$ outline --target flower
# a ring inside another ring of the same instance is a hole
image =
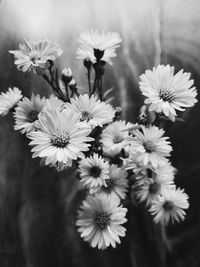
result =
[[[61,111],[56,109],[52,110],[49,110],[43,113],[39,118],[40,128],[36,131],[30,133],[28,137],[31,139],[30,145],[34,147],[30,150],[33,152],[32,158],[38,157],[42,158],[47,157],[46,159],[50,165],[55,165],[59,162],[63,163],[69,166],[73,165],[71,161],[84,156],[83,152],[88,151],[88,147],[91,145],[86,143],[94,139],[87,137],[90,133],[90,129],[84,125],[79,122],[79,118],[72,111],[68,111],[65,109]]]
[[[129,132],[130,131],[126,130],[134,125],[130,123],[125,121],[119,120],[121,121],[116,121],[112,123],[103,130],[101,136],[101,141],[103,149],[104,154],[107,156],[113,157],[117,154],[121,152],[122,148],[124,148],[127,144],[126,138],[129,136]]]
[[[28,133],[31,131],[36,129],[38,124],[38,117],[41,112],[45,106],[46,104],[46,100],[45,98],[41,98],[39,97],[41,96],[37,95],[36,96],[32,94],[31,99],[26,98],[25,96],[18,104],[14,115],[15,119],[15,124],[14,128],[15,130],[19,130],[23,133]]]
[[[97,192],[98,193],[104,193],[109,194],[107,195],[113,194],[121,199],[125,199],[128,186],[128,182],[127,177],[128,173],[124,170],[116,165],[112,164],[113,165],[110,165],[109,175],[109,179],[106,179],[106,186],[103,185]]]
[[[173,185],[173,179],[168,179],[167,176],[164,180],[162,176],[153,175],[152,173],[152,178],[147,176],[142,178],[144,179],[142,181],[141,179],[141,175],[139,180],[140,186],[138,186],[136,193],[136,198],[141,202],[145,201],[147,206],[148,205],[151,204],[153,200],[157,199],[158,195],[165,189],[163,188],[167,188]]]
[[[80,59],[85,60],[89,60],[93,63],[95,63],[97,59],[97,54],[101,54],[100,59],[105,62],[107,62],[112,65],[112,61],[110,60],[111,58],[116,56],[116,55],[115,51],[121,41],[121,39],[118,33],[114,32],[109,32],[105,33],[104,31],[100,32],[97,30],[90,30],[92,31],[87,31],[81,34],[79,40],[80,46],[77,51],[77,58]]]
[[[184,220],[185,214],[185,213],[184,209],[188,209],[189,205],[188,200],[188,195],[182,190],[180,188],[176,189],[174,187],[170,187],[163,190],[162,189],[162,194],[154,201],[153,202],[151,207],[149,211],[154,217],[154,221],[157,223],[168,224],[171,218],[172,224],[175,221],[179,222],[180,220]]]
[[[127,137],[127,141],[130,142],[130,152],[137,155],[137,160],[142,162],[145,166],[149,164],[156,168],[161,164],[166,161],[166,157],[167,157],[171,154],[172,148],[169,141],[168,142],[168,137],[163,137],[165,131],[155,126],[153,126],[146,128],[145,126],[141,126],[142,131],[138,130],[133,131],[134,136],[132,137]]]
[[[57,109],[62,110],[64,108],[65,104],[65,103],[56,96],[52,94],[51,94],[47,100],[46,103],[45,110],[48,109]]]
[[[91,195],[92,194],[98,190],[102,185],[106,186],[106,179],[109,179],[109,165],[102,157],[97,154],[95,154],[92,156],[87,158],[83,158],[80,163],[79,166],[79,170],[81,181],[90,191]]]
[[[76,96],[74,100],[73,98],[70,99],[71,103],[66,103],[66,108],[71,109],[80,116],[80,121],[84,122],[89,125],[93,128],[96,126],[101,126],[107,123],[111,122],[115,115],[115,114],[114,110],[110,104],[106,104],[105,102],[102,102],[93,95],[90,98],[88,94],[84,94],[77,97]]]
[[[24,72],[28,71],[32,71],[35,73],[41,69],[45,69],[48,60],[55,61],[57,57],[61,55],[62,51],[60,47],[57,43],[53,43],[48,40],[44,39],[46,40],[36,41],[26,41],[25,39],[25,44],[20,44],[19,46],[19,50],[14,50],[8,51],[12,54],[14,54],[15,60],[15,64],[19,70],[23,71]]]
[[[10,110],[14,108],[23,96],[22,95],[20,90],[16,87],[15,86],[12,90],[10,87],[6,93],[2,92],[0,95],[0,115],[4,116],[7,115]]]
[[[111,245],[111,246],[115,248],[117,243],[121,243],[119,237],[125,236],[126,229],[120,224],[124,224],[127,220],[125,217],[128,209],[119,206],[120,202],[118,198],[108,196],[104,194],[100,194],[94,197],[88,196],[87,198],[82,204],[78,213],[78,219],[76,223],[78,227],[78,232],[80,232],[82,237],[85,241],[89,242],[92,247],[97,247],[100,249],[105,249]]]
[[[150,104],[149,109],[151,111],[155,111],[159,113],[163,112],[165,116],[169,117],[171,121],[175,121],[176,110],[183,111],[188,107],[192,107],[197,101],[196,97],[197,93],[196,88],[191,86],[193,86],[193,80],[190,80],[190,73],[183,72],[183,69],[178,72],[179,73],[174,74],[174,67],[167,65],[159,65],[158,67],[154,67],[152,72],[150,69],[140,76],[140,80],[139,85],[143,95],[147,97],[145,101],[146,104]]]

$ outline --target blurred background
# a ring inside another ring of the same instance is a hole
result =
[[[9,115],[0,119],[0,149],[1,153],[0,166],[0,267],[94,267],[108,267],[112,266],[119,267],[200,267],[200,211],[199,207],[200,199],[200,120],[199,116],[200,105],[197,105],[183,115],[186,122],[166,123],[167,133],[170,137],[174,148],[172,159],[173,164],[178,170],[176,178],[176,185],[185,188],[190,197],[190,207],[186,219],[183,223],[169,226],[165,229],[152,223],[152,219],[146,211],[132,207],[128,212],[127,236],[122,240],[122,244],[115,249],[110,248],[103,252],[96,249],[92,249],[80,239],[75,227],[76,211],[84,196],[73,173],[67,172],[58,173],[51,168],[40,168],[38,160],[32,160],[27,140],[17,132],[13,131],[13,117]],[[118,57],[113,60],[115,66],[107,66],[104,82],[104,87],[109,88],[114,85],[115,98],[113,105],[120,105],[123,109],[123,118],[133,122],[137,118],[139,108],[144,103],[138,87],[138,77],[147,69],[162,63],[175,66],[176,71],[183,69],[191,73],[198,91],[200,87],[200,0],[194,0],[76,0],[17,0],[0,0],[0,91],[6,91],[8,87],[18,86],[26,96],[30,96],[32,92],[38,92],[44,96],[50,93],[48,85],[39,77],[32,74],[25,74],[17,70],[13,63],[13,57],[7,51],[17,49],[19,44],[23,39],[38,40],[42,38],[47,38],[60,44],[64,52],[57,62],[59,70],[69,65],[79,86],[86,87],[87,83],[85,69],[75,56],[79,34],[85,30],[95,28],[119,32],[123,41],[120,47],[117,51]]]

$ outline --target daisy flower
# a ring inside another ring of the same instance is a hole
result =
[[[53,43],[48,40],[37,41],[26,41],[25,39],[25,44],[20,44],[19,46],[19,50],[14,50],[8,51],[12,54],[14,54],[15,60],[15,66],[16,64],[18,69],[24,72],[28,71],[32,71],[35,73],[39,70],[45,68],[48,61],[48,60],[55,61],[57,57],[61,55],[62,51],[60,47],[57,43]]]
[[[109,179],[106,179],[106,186],[102,186],[97,192],[98,193],[104,193],[109,194],[107,195],[113,194],[121,199],[125,199],[128,186],[128,182],[127,177],[128,173],[124,170],[116,165],[112,164],[109,169]]]
[[[63,111],[57,110],[49,110],[43,113],[39,118],[40,128],[36,131],[30,133],[28,137],[31,139],[30,145],[34,147],[30,150],[33,152],[32,158],[38,157],[42,158],[46,157],[46,160],[49,160],[49,164],[55,165],[58,161],[71,167],[72,161],[84,156],[83,152],[88,151],[88,147],[91,145],[86,143],[94,139],[87,137],[90,133],[90,129],[84,125],[79,122],[79,119],[76,114],[72,111],[68,111],[64,109]]]
[[[109,179],[109,165],[102,157],[97,154],[95,154],[92,156],[87,158],[83,158],[81,161],[79,165],[79,170],[81,181],[89,190],[91,194],[95,193],[100,187],[105,186],[106,186],[106,179]]]
[[[10,110],[14,108],[23,96],[22,95],[20,90],[16,87],[15,86],[12,90],[10,87],[6,93],[2,92],[0,95],[0,115],[4,116],[8,114]]]
[[[152,71],[148,70],[140,76],[140,81],[139,83],[142,94],[146,97],[145,103],[150,105],[148,110],[159,113],[163,112],[165,116],[169,117],[171,121],[175,121],[176,110],[183,111],[188,107],[192,107],[197,101],[196,97],[198,93],[193,85],[193,80],[190,80],[191,73],[183,72],[183,69],[178,72],[179,73],[174,74],[174,67],[167,65],[159,65],[158,67],[154,67]]]
[[[94,197],[89,196],[82,204],[78,213],[78,219],[76,223],[78,227],[78,231],[81,235],[85,242],[89,242],[92,247],[97,247],[100,249],[105,249],[111,245],[111,246],[115,248],[117,243],[121,244],[120,237],[124,237],[126,229],[122,226],[127,220],[125,217],[128,209],[121,207],[119,198],[108,196],[104,194],[100,194]]]
[[[47,98],[45,109],[57,109],[62,110],[64,108],[65,104],[64,102],[54,95],[52,93],[48,99]]]
[[[151,204],[153,200],[157,199],[158,195],[165,189],[163,188],[167,188],[173,185],[173,180],[171,179],[163,179],[162,177],[158,176],[153,176],[153,178],[147,177],[143,177],[143,180],[140,179],[140,186],[139,186],[137,191],[136,192],[136,197],[140,202],[144,202],[145,201],[147,206],[148,205]]]
[[[112,63],[111,58],[116,56],[116,55],[115,51],[121,41],[121,39],[118,33],[114,32],[109,32],[105,33],[104,31],[100,32],[97,30],[90,30],[92,31],[87,31],[81,34],[79,40],[80,46],[77,51],[77,58],[80,59],[85,60],[89,60],[93,63],[95,63],[97,59],[99,59],[112,65]]]
[[[128,129],[134,125],[130,123],[125,121],[119,120],[121,121],[116,121],[112,123],[103,130],[101,136],[101,141],[103,149],[103,151],[106,156],[110,156],[113,157],[117,154],[121,152],[122,148],[124,148],[127,144],[126,138],[129,136],[129,131],[126,129]]]
[[[185,213],[184,209],[188,209],[189,205],[188,200],[188,196],[184,191],[179,188],[178,189],[172,188],[165,188],[165,190],[163,190],[161,195],[160,196],[159,195],[157,200],[153,201],[152,205],[149,211],[154,217],[154,221],[157,223],[168,224],[170,220],[174,223],[174,221],[180,222],[178,221],[183,220],[184,220],[185,214]]]
[[[15,130],[19,130],[23,133],[28,133],[33,130],[37,128],[38,121],[38,117],[41,112],[45,106],[46,104],[46,100],[45,98],[41,98],[39,97],[41,96],[37,95],[36,96],[32,94],[31,99],[29,99],[25,97],[19,102],[15,110],[16,110],[14,115],[15,119],[15,124],[14,128]]]
[[[71,109],[76,113],[80,115],[80,121],[84,122],[93,128],[97,126],[101,126],[107,123],[111,122],[115,115],[115,112],[111,105],[104,102],[102,102],[93,95],[90,98],[88,94],[84,94],[77,97],[76,96],[74,100],[73,98],[70,99],[71,103],[66,103],[66,108]]]
[[[168,142],[169,137],[163,137],[165,131],[155,126],[152,126],[148,128],[141,126],[141,132],[140,130],[136,130],[133,132],[134,136],[132,137],[127,137],[127,141],[130,142],[131,147],[130,148],[131,153],[136,154],[137,154],[137,158],[139,162],[140,161],[145,165],[151,165],[155,168],[157,168],[162,162],[166,161],[166,157],[169,157],[172,150],[172,148],[169,141]]]

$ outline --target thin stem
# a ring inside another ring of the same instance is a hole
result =
[[[91,82],[90,78],[91,70],[90,68],[87,68],[87,75],[88,81],[89,93],[90,97],[92,93]]]

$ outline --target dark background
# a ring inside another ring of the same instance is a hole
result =
[[[152,219],[146,211],[133,207],[128,211],[127,236],[122,240],[122,244],[115,249],[110,248],[103,252],[90,247],[80,239],[75,227],[76,211],[84,196],[75,177],[68,171],[59,174],[51,168],[40,168],[38,160],[32,160],[28,143],[24,136],[13,130],[13,119],[11,115],[0,119],[0,263],[0,267],[101,267],[125,267],[200,267],[200,224],[199,220],[200,184],[200,121],[199,117],[200,107],[197,103],[196,106],[184,114],[185,123],[179,122],[175,124],[166,123],[167,134],[170,136],[174,150],[172,157],[173,164],[178,170],[176,178],[176,184],[185,188],[190,198],[190,208],[184,222],[164,229],[152,223]],[[31,92],[38,92],[42,95],[48,95],[50,90],[45,82],[40,78],[32,74],[25,74],[17,71],[13,63],[13,56],[8,54],[8,50],[17,49],[19,43],[24,39],[37,40],[44,37],[58,41],[64,51],[63,55],[58,61],[58,66],[60,70],[66,66],[70,66],[79,85],[83,87],[87,86],[85,69],[75,57],[77,42],[80,32],[89,28],[97,28],[119,32],[123,40],[121,47],[117,50],[118,57],[113,60],[114,66],[107,66],[104,84],[105,89],[114,86],[115,100],[113,104],[122,106],[124,119],[134,121],[143,102],[138,86],[138,78],[145,70],[161,63],[174,65],[177,71],[183,68],[191,73],[198,91],[200,79],[200,0],[194,0],[79,0],[61,0],[57,1],[49,0],[1,0],[0,5],[0,91],[6,91],[8,87],[16,86],[20,88],[26,96],[30,96]]]

